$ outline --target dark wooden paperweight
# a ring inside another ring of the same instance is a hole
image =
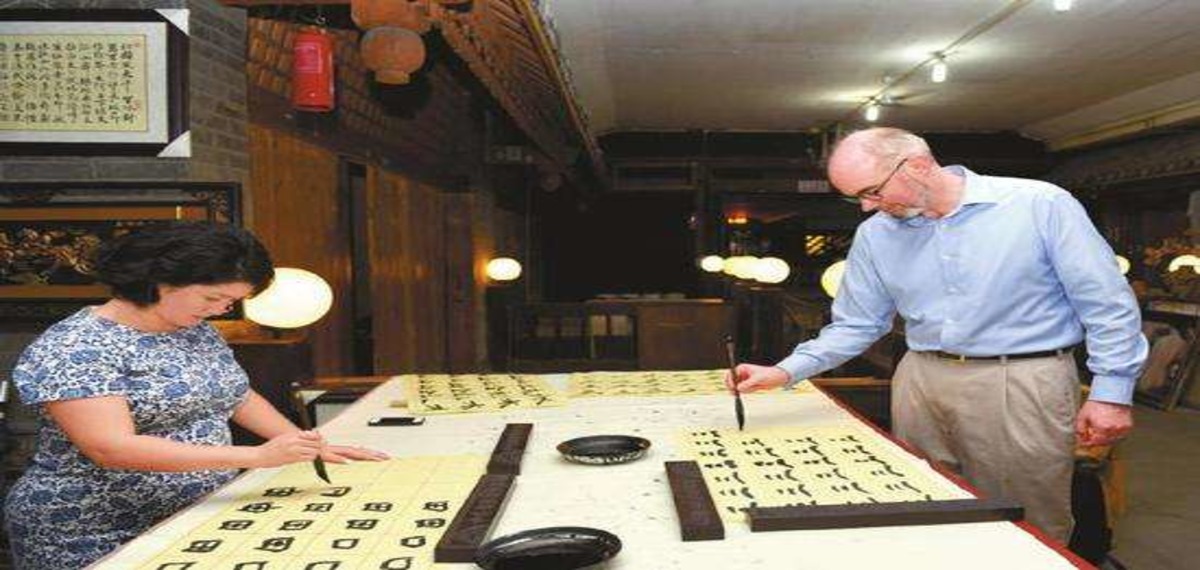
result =
[[[925,525],[996,521],[1018,521],[1023,519],[1023,507],[1013,501],[1000,498],[858,504],[768,507],[751,507],[747,512],[752,532],[908,525]]]
[[[532,430],[532,424],[507,424],[497,443],[487,466],[487,474],[500,474],[519,475],[521,462]]]
[[[483,544],[495,523],[512,487],[516,477],[512,475],[485,474],[481,476],[471,493],[448,527],[445,533],[435,546],[434,561],[438,563],[461,562],[473,562],[478,548]]]
[[[681,529],[682,541],[723,540],[725,536],[723,523],[713,501],[698,464],[693,461],[669,461],[664,463]]]

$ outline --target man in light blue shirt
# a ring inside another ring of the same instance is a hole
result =
[[[1035,180],[981,176],[959,166],[940,167],[922,138],[900,129],[877,128],[854,132],[839,143],[829,159],[829,181],[845,195],[860,202],[864,211],[879,211],[857,228],[842,284],[832,308],[833,322],[775,366],[744,364],[737,367],[737,390],[747,392],[792,385],[856,356],[891,329],[896,313],[904,319],[908,352],[897,368],[892,388],[894,432],[936,460],[960,472],[986,493],[1013,497],[1025,505],[1029,520],[1064,542],[1071,532],[1070,485],[1074,446],[1108,444],[1124,436],[1132,427],[1131,401],[1134,384],[1148,354],[1135,297],[1117,267],[1113,253],[1076,200],[1062,188]],[[1093,381],[1089,401],[1078,407],[1078,378],[1070,348],[1086,340]]]

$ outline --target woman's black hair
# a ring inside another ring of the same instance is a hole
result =
[[[218,284],[243,282],[251,285],[255,294],[265,289],[274,277],[273,264],[265,247],[248,231],[231,225],[205,222],[172,221],[145,227],[102,244],[96,252],[95,274],[99,281],[110,286],[114,296],[144,307],[159,302],[158,285],[183,286],[198,284]]]

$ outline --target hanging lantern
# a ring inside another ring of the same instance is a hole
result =
[[[364,35],[360,48],[364,64],[375,72],[375,80],[382,83],[393,84],[407,84],[410,80],[410,74],[421,67],[425,59],[425,47],[419,35],[411,30],[393,27],[373,28]]]
[[[351,18],[359,28],[366,30],[387,26],[403,28],[422,34],[426,33],[431,28],[431,22],[425,10],[424,5],[404,0],[351,0]]]
[[[306,27],[297,32],[293,45],[291,100],[293,107],[301,111],[322,112],[331,111],[335,106],[333,57],[334,51],[332,38],[324,29],[315,27]]]

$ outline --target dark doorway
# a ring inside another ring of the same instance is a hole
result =
[[[341,162],[340,192],[342,196],[342,203],[348,205],[350,250],[352,261],[351,273],[352,293],[351,303],[352,317],[352,330],[351,373],[355,375],[372,375],[374,371],[374,343],[372,329],[370,247],[366,206],[368,202],[367,195],[368,190],[367,167],[363,164],[343,158]]]
[[[585,207],[569,203],[546,204],[547,209],[539,212],[542,235],[547,236],[541,243],[546,267],[551,268],[545,278],[547,300],[574,301],[589,299],[600,294],[653,293],[682,293],[694,297],[699,274],[692,231],[689,226],[695,207],[695,198],[688,192],[630,192],[601,195]]]

